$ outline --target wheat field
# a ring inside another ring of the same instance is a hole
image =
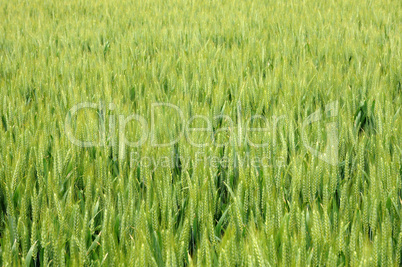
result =
[[[87,1],[14,0],[0,2],[0,262],[4,266],[346,266],[400,266],[402,249],[402,3],[398,0],[270,1],[117,0]]]

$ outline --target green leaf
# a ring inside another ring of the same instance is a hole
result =
[[[97,246],[99,245],[99,242],[101,235],[102,232],[101,231],[92,243],[87,252],[87,255],[89,255],[92,250]]]
[[[32,255],[34,250],[37,243],[37,241],[35,241],[33,245],[30,248],[25,258],[25,266],[29,267],[31,265]]]

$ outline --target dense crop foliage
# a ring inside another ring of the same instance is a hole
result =
[[[6,266],[28,265],[181,266],[307,266],[399,266],[401,262],[402,236],[402,33],[402,2],[397,0],[319,1],[180,1],[17,1],[0,1],[0,264]],[[188,131],[176,143],[164,147],[151,145],[175,139],[186,124],[206,128],[210,120],[211,132]],[[72,134],[78,139],[96,143],[97,147],[81,147],[71,142],[66,133],[65,121],[71,121]],[[104,108],[81,110],[73,115],[69,109],[84,101]],[[132,113],[144,117],[148,125],[131,119],[123,129],[120,115],[127,119]],[[121,141],[124,137],[134,143],[146,132],[148,139],[136,148]],[[174,104],[183,114],[181,119],[177,110],[166,105],[152,112],[153,102]],[[322,115],[315,122],[305,123],[315,111]],[[335,138],[331,139],[328,125],[336,125]],[[260,128],[268,126],[268,131],[247,131],[247,127]],[[264,159],[264,164],[254,164],[251,159]],[[337,152],[320,157],[328,148]],[[261,116],[249,122],[253,115]],[[100,131],[104,122],[106,132]]]

